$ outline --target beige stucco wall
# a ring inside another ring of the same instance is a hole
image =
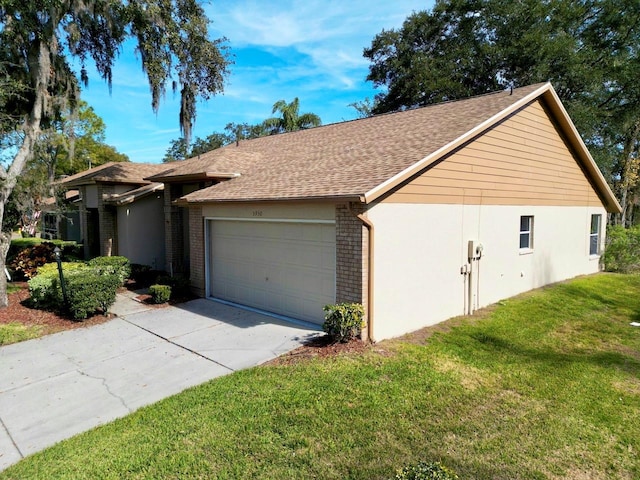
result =
[[[130,204],[118,207],[117,214],[118,255],[126,256],[133,263],[148,265],[156,269],[163,269],[165,261],[164,221],[163,198],[162,192],[158,192],[140,199]]]
[[[98,200],[97,185],[86,185],[84,188],[84,198],[83,198],[86,208],[98,208]]]
[[[602,214],[603,226],[606,221],[606,213],[603,207],[575,206],[559,207],[543,206],[431,205],[388,203],[374,206],[368,211],[368,216],[375,226],[374,337],[375,341],[393,337],[464,314],[466,290],[464,276],[460,274],[460,268],[467,263],[468,240],[478,240],[485,250],[479,264],[479,274],[474,272],[473,303],[475,307],[482,307],[524,291],[583,274],[595,273],[599,270],[598,257],[589,256],[589,237],[591,214]],[[525,255],[519,248],[519,228],[521,215],[534,215],[534,249]],[[604,230],[599,241],[604,243]],[[474,287],[479,279],[479,291]]]

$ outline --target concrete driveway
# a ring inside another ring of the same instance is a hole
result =
[[[270,317],[203,299],[199,299],[178,306],[142,311],[130,309],[115,319],[101,325],[68,331],[0,348],[0,470],[31,454],[88,429],[126,415],[141,407],[217,377],[262,363],[295,348],[319,333],[315,326],[290,323]]]

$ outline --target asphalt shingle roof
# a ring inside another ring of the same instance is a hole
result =
[[[324,126],[306,130],[242,141],[203,154],[198,157],[174,164],[166,171],[150,180],[171,181],[172,177],[207,173],[211,175],[237,173],[241,175],[187,195],[185,199],[191,202],[264,200],[318,198],[359,197],[435,152],[540,88],[542,83],[508,91],[504,91],[410,110]]]
[[[168,169],[165,164],[153,164],[126,162],[111,162],[100,166],[65,178],[59,181],[60,184],[68,187],[73,186],[91,184],[97,182],[147,185],[153,182],[144,179]]]

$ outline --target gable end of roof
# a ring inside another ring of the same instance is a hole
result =
[[[546,83],[532,92],[460,136],[381,184],[367,192],[361,198],[362,203],[369,204],[391,193],[412,178],[479,136],[503,120],[540,98],[549,109],[588,177],[608,212],[613,213],[621,213],[621,207],[587,148],[551,84]]]

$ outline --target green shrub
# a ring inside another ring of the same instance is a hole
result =
[[[15,238],[11,240],[10,249],[9,247],[7,258],[12,260],[21,250],[45,243],[50,243],[61,248],[62,254],[64,260],[70,260],[72,257],[80,259],[83,255],[82,245],[74,241],[65,241],[56,239],[43,241],[41,238],[33,237],[28,238]]]
[[[13,272],[14,280],[27,280],[36,275],[37,269],[47,263],[54,262],[55,260],[54,252],[55,246],[53,243],[47,242],[24,248],[18,252],[12,260],[8,262],[8,266]]]
[[[612,272],[627,273],[631,273],[640,271],[640,226],[636,226],[626,229],[621,226],[609,226],[607,229],[607,234],[605,250],[602,259],[605,270]]]
[[[59,280],[59,274],[56,262],[46,264],[38,268],[36,275],[28,281],[29,290],[31,303],[37,308],[42,309],[52,309],[62,306],[63,302],[62,292]],[[63,275],[66,279],[73,273],[80,270],[91,270],[85,263],[75,262],[62,262]]]
[[[81,269],[64,278],[67,282],[68,306],[70,314],[76,319],[84,319],[93,314],[100,309],[105,315],[116,300],[116,292],[121,283],[120,277],[112,273],[99,273],[92,269]]]
[[[404,467],[392,480],[456,480],[459,478],[454,472],[440,464],[439,462],[420,462],[420,463]]]
[[[68,261],[80,261],[84,259],[84,252],[83,245],[72,241],[60,241],[61,255],[62,259]],[[56,245],[58,241],[53,241]]]
[[[327,305],[323,308],[326,313],[323,329],[334,341],[342,342],[346,342],[358,336],[364,324],[363,318],[364,316],[364,309],[362,305],[358,303],[341,303],[333,305]]]
[[[63,262],[62,266],[66,287],[69,312],[75,319],[83,319],[101,309],[106,314],[109,308],[115,301],[116,290],[121,284],[120,277],[113,273],[108,273],[103,269],[80,262],[72,263]],[[36,308],[45,309],[58,309],[64,306],[62,290],[56,263],[50,263],[38,268],[37,275],[28,282],[31,302]]]
[[[190,292],[190,283],[189,279],[181,275],[177,275],[172,277],[167,275],[162,275],[157,278],[156,283],[160,285],[166,285],[171,286],[172,298],[176,298],[188,296]]]
[[[120,285],[123,285],[130,275],[131,269],[129,261],[126,257],[120,256],[101,256],[90,260],[88,264],[96,269],[96,272],[100,274],[115,274],[120,280]]]
[[[32,238],[15,238],[11,240],[10,248],[9,251],[8,256],[16,255],[19,251],[42,243],[42,238],[30,237]]]
[[[191,286],[189,278],[182,276],[174,276],[173,279],[172,290],[172,294],[175,298],[184,297],[188,296],[191,291]]]
[[[172,288],[168,285],[164,285],[156,284],[149,287],[149,292],[151,296],[154,303],[157,304],[161,304],[167,302],[171,298]]]
[[[150,283],[151,277],[151,267],[147,265],[131,263],[130,266],[130,278],[140,285],[146,285]]]

